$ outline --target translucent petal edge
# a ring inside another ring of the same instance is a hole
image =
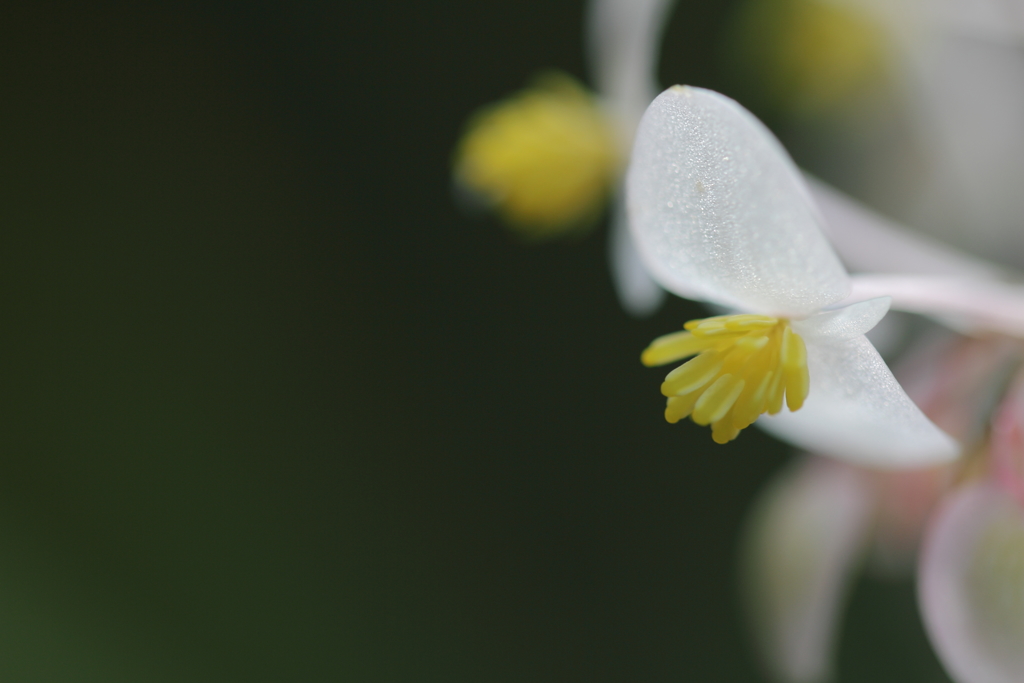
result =
[[[837,309],[826,311],[802,320],[793,321],[790,326],[809,343],[831,343],[845,341],[866,333],[875,327],[888,312],[892,298],[885,296],[859,302]]]

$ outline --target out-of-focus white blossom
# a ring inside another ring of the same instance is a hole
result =
[[[588,7],[586,27],[590,66],[597,93],[591,93],[567,75],[554,72],[546,74],[525,90],[477,112],[470,120],[456,150],[453,173],[457,186],[468,197],[493,209],[516,232],[532,242],[553,239],[587,230],[612,198],[608,250],[615,291],[625,311],[637,316],[651,315],[661,304],[665,294],[645,271],[632,244],[620,189],[621,176],[639,119],[658,90],[655,74],[660,33],[674,0],[593,0]]]

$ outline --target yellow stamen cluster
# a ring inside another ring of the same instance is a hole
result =
[[[809,391],[809,378],[804,341],[791,328],[787,320],[762,315],[742,314],[715,317],[687,322],[683,331],[655,339],[642,355],[641,360],[647,366],[663,365],[691,356],[697,356],[667,374],[661,390],[668,399],[665,414],[667,422],[674,423],[689,416],[699,425],[711,425],[714,442],[723,444],[732,440],[763,413],[775,414],[781,411],[784,399],[790,411],[800,410]]]
[[[613,128],[594,98],[573,79],[563,74],[551,73],[537,80],[533,86],[480,112],[471,120],[456,152],[455,177],[459,183],[497,209],[508,224],[527,237],[537,239],[553,237],[593,222],[598,216],[620,171],[620,155]]]

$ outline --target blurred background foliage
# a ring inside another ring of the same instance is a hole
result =
[[[606,272],[604,239],[526,248],[489,220],[463,216],[450,194],[450,154],[468,113],[553,66],[583,78],[582,1],[457,2],[9,4],[0,9],[0,403],[0,679],[7,681],[757,681],[734,599],[735,544],[746,507],[763,481],[789,457],[787,447],[754,430],[720,448],[701,427],[664,424],[659,372],[643,369],[637,357],[648,341],[703,311],[676,299],[652,320],[636,322],[621,313]],[[855,596],[840,657],[843,681],[942,681],[919,627],[910,586],[864,583]],[[665,35],[661,80],[722,88],[730,82],[716,56],[733,4],[680,0]]]

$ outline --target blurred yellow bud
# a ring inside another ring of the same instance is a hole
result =
[[[460,185],[492,206],[508,224],[527,238],[540,239],[555,237],[593,222],[603,207],[610,190],[620,173],[620,153],[612,126],[593,96],[570,76],[551,72],[536,80],[533,85],[501,102],[486,107],[472,117],[456,151],[454,169],[455,179]]]
[[[882,28],[868,15],[851,6],[828,0],[748,0],[740,10],[731,45],[733,63],[772,106],[803,115],[816,115],[840,105],[883,75],[886,61],[886,40]]]

